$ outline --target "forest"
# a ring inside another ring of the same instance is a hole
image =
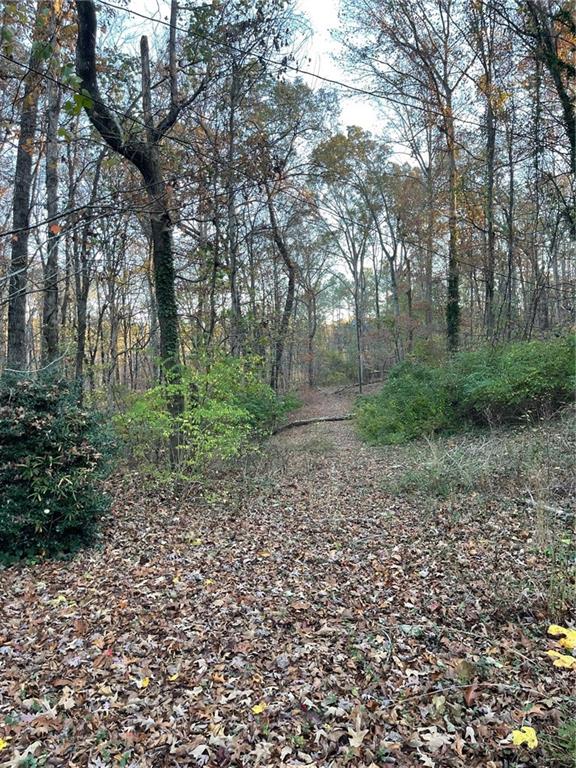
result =
[[[570,768],[576,764],[576,537],[576,429],[576,8],[570,0],[6,0],[0,11],[0,768],[278,767]]]

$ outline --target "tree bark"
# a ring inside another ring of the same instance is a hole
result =
[[[494,323],[495,319],[494,306],[494,286],[495,252],[494,198],[495,165],[496,128],[492,102],[492,95],[489,91],[487,95],[486,120],[486,169],[487,173],[486,180],[486,211],[487,247],[485,277],[485,322],[487,339],[491,340],[494,335]]]
[[[92,102],[84,107],[93,125],[110,147],[133,164],[142,175],[148,198],[153,250],[153,267],[160,340],[160,356],[166,372],[177,379],[180,359],[178,316],[175,289],[175,274],[173,258],[172,225],[166,187],[162,172],[158,144],[169,129],[175,124],[182,106],[175,98],[176,91],[174,79],[176,74],[173,57],[176,2],[172,0],[170,46],[169,44],[171,104],[168,113],[156,126],[152,123],[149,67],[147,38],[143,37],[141,41],[143,108],[146,126],[146,141],[135,141],[124,138],[122,130],[108,106],[104,104],[97,84],[96,65],[96,13],[93,0],[76,0],[78,15],[77,72]]]
[[[59,85],[50,80],[48,87],[48,120],[46,142],[46,165],[45,180],[47,200],[47,217],[49,221],[47,237],[47,255],[44,267],[43,315],[42,336],[42,365],[47,366],[52,364],[58,359],[59,347],[59,324],[58,311],[59,291],[58,287],[59,279],[58,256],[60,233],[60,226],[57,222],[58,205],[59,153],[57,134],[61,101],[61,90]]]
[[[446,308],[447,340],[448,351],[451,353],[457,351],[459,344],[460,322],[459,271],[458,252],[457,207],[457,174],[454,120],[452,110],[451,97],[447,98],[445,124],[449,171],[449,201],[448,218],[449,240],[448,267],[447,302]]]
[[[28,249],[30,218],[34,147],[36,132],[43,60],[41,41],[46,38],[50,26],[51,4],[48,0],[39,0],[36,13],[34,30],[28,68],[24,78],[24,92],[21,109],[13,195],[13,229],[17,231],[12,235],[11,246],[8,316],[7,367],[16,370],[25,370],[27,365],[26,320],[26,299],[28,272]]]
[[[296,279],[296,264],[291,258],[284,238],[279,227],[273,203],[271,191],[267,184],[266,192],[267,196],[267,202],[273,239],[285,265],[288,275],[288,283],[286,297],[276,340],[275,340],[270,382],[273,389],[277,390],[279,386],[279,379],[281,370],[284,348],[294,304]]]

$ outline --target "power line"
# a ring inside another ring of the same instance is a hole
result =
[[[292,64],[287,61],[278,61],[267,56],[245,49],[238,45],[220,40],[212,36],[201,33],[196,30],[188,29],[175,24],[174,29],[196,37],[207,42],[210,42],[238,53],[254,58],[261,62],[265,62],[282,70],[287,70],[313,78],[317,80],[357,94],[379,99],[405,107],[441,117],[445,115],[440,111],[396,99],[388,94],[370,90],[341,81],[335,78],[330,78]],[[97,0],[100,4],[115,10],[122,11],[145,20],[171,28],[173,28],[169,21],[149,16],[140,12],[111,3],[106,0]],[[482,127],[481,123],[461,118],[457,118],[460,122],[477,127]]]
[[[50,81],[78,95],[83,95],[82,92],[74,88],[68,84],[48,74],[4,54],[0,53],[0,57],[20,67],[29,72],[35,73],[42,78]],[[171,135],[167,135],[166,138],[175,142],[182,146],[192,150],[197,154],[213,162],[223,163],[216,158],[205,153],[200,152],[197,146],[178,137]],[[128,114],[117,108],[109,107],[111,111],[123,117],[146,129],[146,124],[142,121]],[[300,197],[289,193],[287,189],[281,189],[276,192],[292,198],[299,202],[304,202],[310,205],[310,200],[304,200]],[[151,21],[155,21],[164,25],[171,26],[168,22],[157,20],[139,13],[130,11],[135,14]],[[459,264],[463,264],[472,268],[479,269],[478,265],[473,264],[459,259]],[[314,204],[318,211],[323,210],[332,215],[335,213],[327,208]],[[349,223],[357,224],[360,223],[346,217],[340,216],[340,219]],[[99,0],[102,4],[122,10],[127,10],[106,2]],[[541,284],[531,281],[523,281],[528,285],[534,285],[538,286]],[[240,49],[244,53],[258,57],[258,54],[254,54]],[[507,275],[495,272],[494,274],[501,277],[507,277]],[[35,229],[42,225],[34,225],[29,229]],[[282,64],[271,60],[278,66],[283,66]],[[549,289],[556,290],[554,286],[549,286]],[[0,233],[0,235],[8,235],[11,233]],[[293,67],[293,69],[298,70],[298,68]],[[182,28],[178,27],[181,32]],[[145,190],[145,187],[140,188]]]

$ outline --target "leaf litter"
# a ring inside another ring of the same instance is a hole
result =
[[[424,512],[415,501],[384,494],[381,479],[395,455],[359,444],[349,423],[335,421],[289,431],[270,441],[248,479],[229,475],[217,481],[222,493],[206,494],[206,500],[144,485],[136,473],[114,479],[115,505],[100,548],[83,552],[69,562],[47,562],[0,571],[0,767],[26,765],[149,768],[160,766],[312,766],[324,767],[425,766],[483,767],[544,765],[535,735],[556,729],[560,711],[573,692],[574,675],[569,661],[560,665],[547,629],[550,623],[544,600],[547,560],[533,544],[534,519],[530,510],[469,499],[456,508],[448,502]],[[552,633],[572,638],[571,631],[552,626]]]

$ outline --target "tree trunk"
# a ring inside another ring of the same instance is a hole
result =
[[[30,196],[33,173],[33,161],[38,111],[38,105],[41,87],[41,69],[43,65],[43,48],[39,43],[46,37],[50,27],[51,7],[49,0],[38,0],[33,37],[28,69],[24,77],[24,92],[21,109],[13,195],[13,229],[16,230],[11,239],[11,247],[8,316],[7,365],[10,369],[23,370],[27,367],[26,320],[26,300],[28,269],[28,247],[31,203]]]
[[[47,201],[47,216],[49,220],[47,238],[47,256],[44,268],[42,362],[45,367],[57,361],[59,351],[58,286],[58,253],[60,226],[56,220],[58,211],[59,151],[57,136],[61,99],[61,90],[58,84],[50,81],[48,85],[48,118],[46,142],[46,174],[45,178]]]
[[[231,307],[230,344],[232,354],[237,356],[242,354],[244,343],[244,337],[242,325],[242,314],[240,288],[238,282],[238,226],[236,204],[236,172],[235,167],[236,157],[236,105],[239,92],[238,76],[236,64],[233,60],[230,90],[230,110],[228,122],[228,145],[226,179],[227,209],[227,244]]]
[[[73,235],[73,254],[76,300],[76,339],[75,378],[80,384],[82,390],[83,382],[86,341],[88,296],[91,279],[91,266],[88,254],[88,241],[91,223],[91,218],[84,220],[80,242],[75,228]],[[101,152],[96,164],[88,207],[88,210],[92,210],[96,200],[99,183],[104,152]]]
[[[315,366],[314,339],[316,334],[317,326],[316,297],[313,291],[309,291],[307,298],[307,324],[308,328],[307,337],[307,372],[308,386],[313,388],[315,381]]]
[[[494,200],[495,160],[496,130],[495,119],[491,101],[492,97],[490,85],[488,87],[486,115],[486,208],[487,248],[485,278],[485,323],[487,339],[491,340],[494,335],[494,285],[495,251]]]
[[[294,304],[296,279],[296,266],[290,257],[288,249],[279,227],[272,200],[271,191],[267,185],[267,204],[270,218],[273,240],[282,258],[288,274],[288,284],[285,302],[275,344],[270,383],[273,389],[277,390],[279,386],[279,378],[281,370],[284,348]]]
[[[451,98],[447,98],[445,125],[449,168],[449,205],[448,218],[449,240],[447,297],[446,315],[447,327],[447,344],[449,353],[455,352],[459,345],[460,321],[459,288],[458,241],[457,220],[457,175],[455,134]]]
[[[160,355],[165,371],[173,378],[179,376],[179,333],[177,308],[174,283],[175,277],[173,258],[172,227],[166,188],[161,169],[158,145],[160,140],[176,122],[182,105],[176,100],[175,38],[176,20],[176,1],[172,0],[169,50],[171,102],[168,114],[155,126],[152,119],[150,70],[147,37],[141,37],[142,93],[143,110],[146,129],[145,141],[133,141],[124,137],[122,130],[109,108],[104,104],[97,84],[96,63],[96,13],[93,0],[76,0],[78,15],[77,72],[91,100],[85,109],[93,125],[110,147],[131,162],[141,173],[148,196],[153,250],[153,266],[160,338]],[[180,401],[174,405],[176,413],[181,406]]]
[[[506,308],[506,337],[509,342],[512,336],[512,314],[513,300],[516,292],[515,283],[515,268],[514,264],[515,248],[515,227],[514,223],[515,209],[515,182],[514,167],[513,144],[513,123],[511,123],[508,135],[508,157],[509,169],[508,202],[507,208],[505,213],[507,226],[507,265],[506,288],[505,302]]]

